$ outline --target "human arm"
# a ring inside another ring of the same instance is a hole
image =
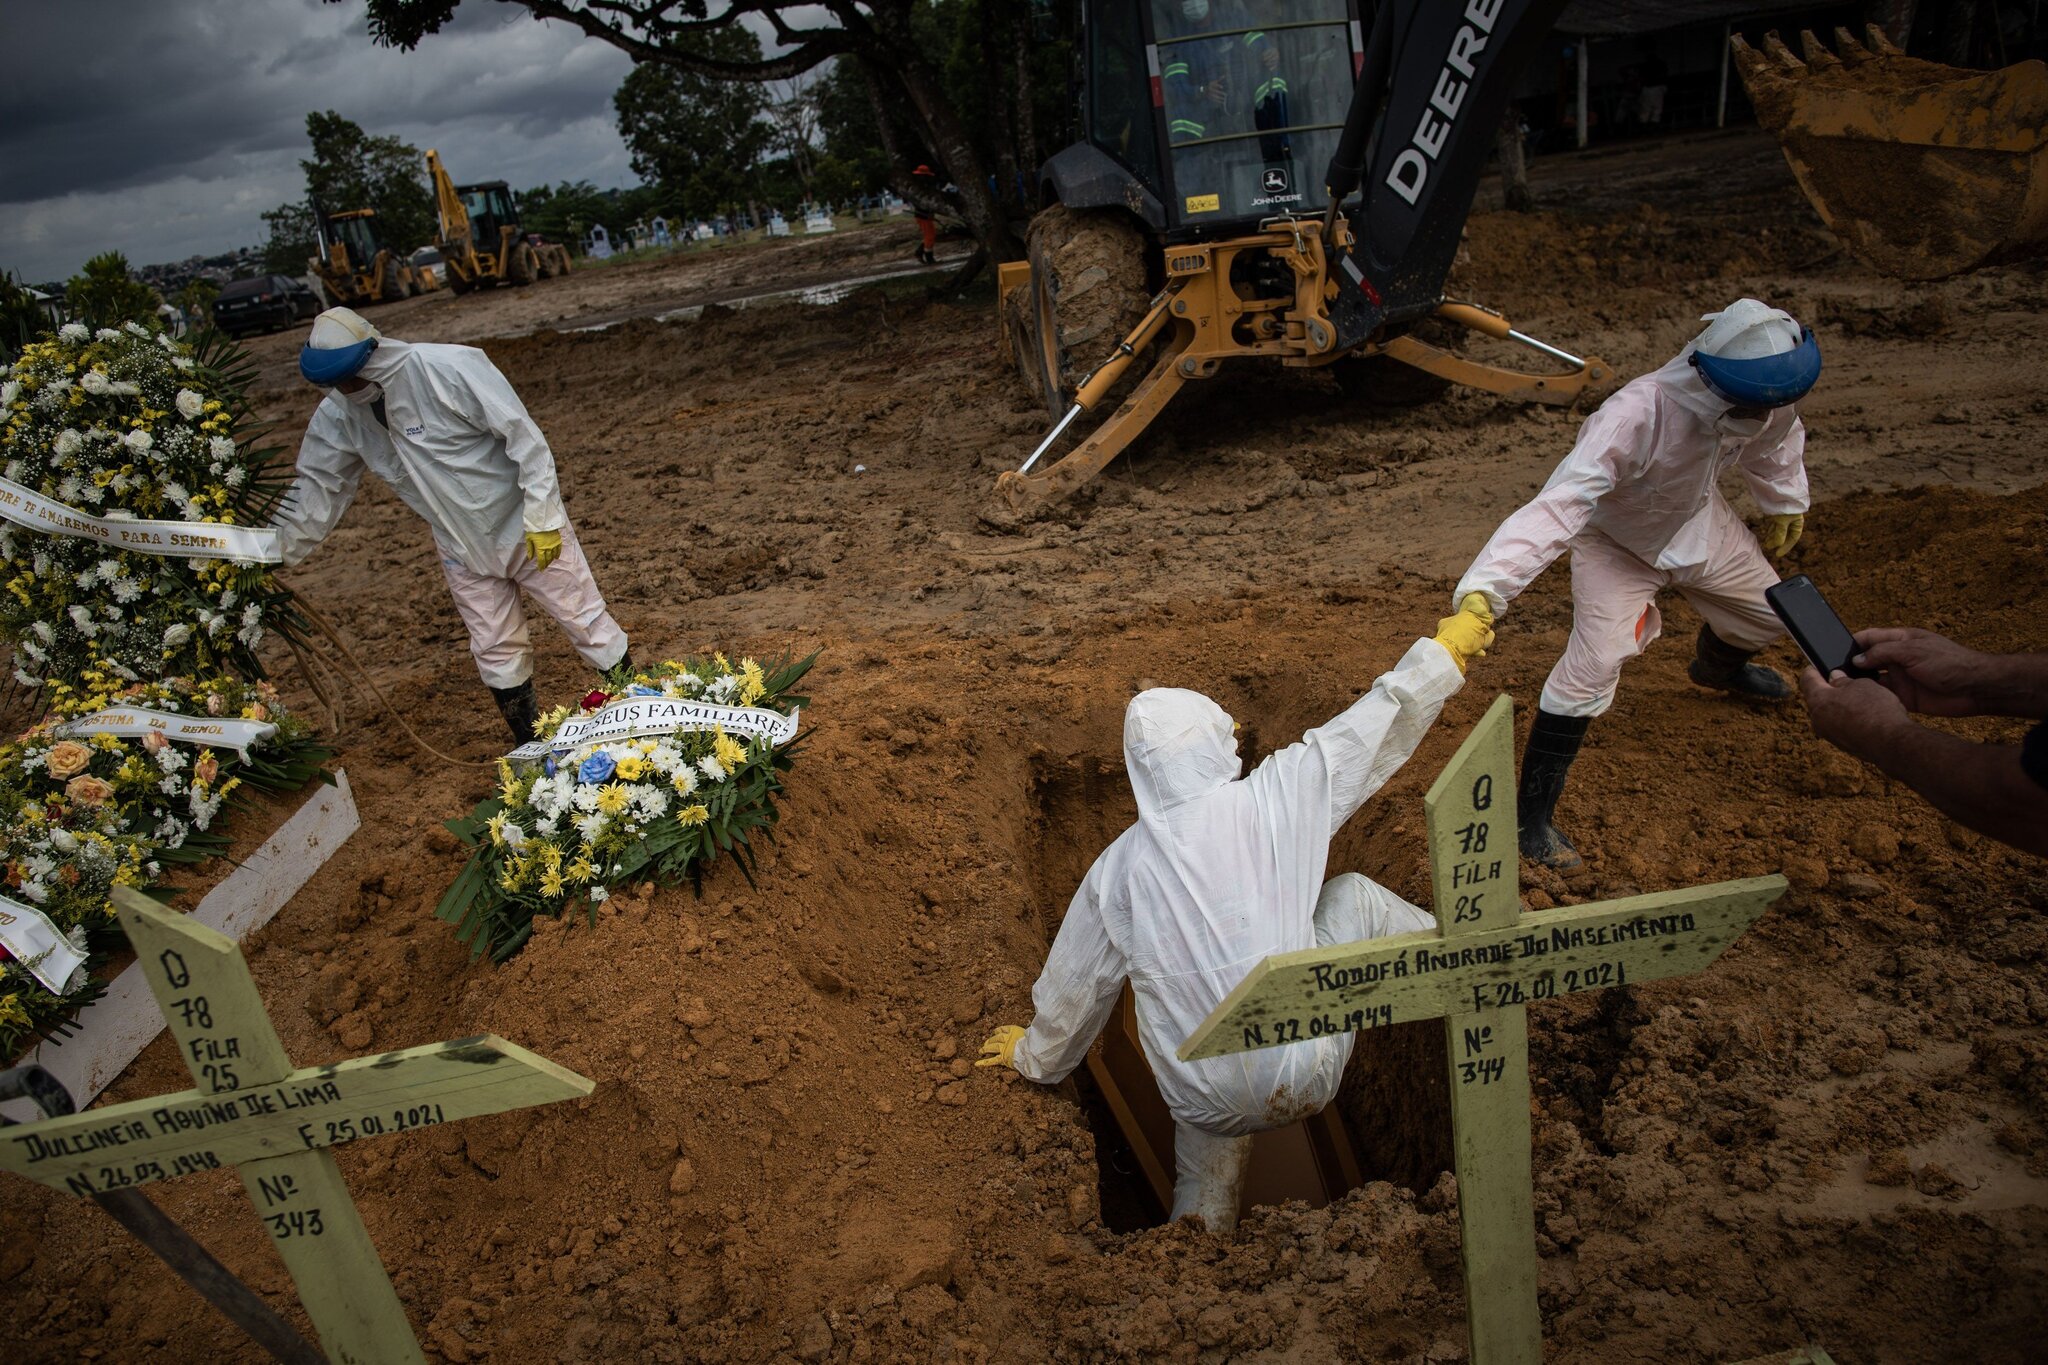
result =
[[[1858,651],[1853,660],[1858,667],[1880,672],[1880,680],[1910,712],[1943,716],[1994,715],[2048,719],[2048,654],[1990,654],[1970,649],[1936,633],[1916,628],[1877,628],[1856,633]]]
[[[1034,1021],[1015,1044],[1010,1063],[1025,1078],[1044,1084],[1058,1084],[1078,1066],[1108,1020],[1128,971],[1126,959],[1109,937],[1101,899],[1108,880],[1104,867],[1116,845],[1095,862],[1073,897],[1033,991]]]
[[[1458,583],[1452,598],[1459,605],[1476,592],[1486,599],[1492,618],[1499,619],[1510,602],[1549,566],[1589,522],[1600,498],[1616,486],[1646,440],[1651,414],[1647,400],[1624,388],[1587,419],[1570,454],[1557,467],[1538,494],[1502,522]]]
[[[1747,446],[1738,463],[1746,482],[1765,517],[1758,533],[1760,547],[1773,559],[1789,554],[1803,536],[1804,516],[1811,502],[1804,462],[1805,428],[1797,415],[1788,411],[1782,419],[1785,430],[1778,432],[1768,425],[1764,434]]]
[[[1463,676],[1450,651],[1432,639],[1417,640],[1393,669],[1377,678],[1368,692],[1335,718],[1305,734],[1299,742],[1270,756],[1249,776],[1273,808],[1327,817],[1332,834],[1406,762],[1448,699],[1463,685]]]
[[[507,456],[517,469],[523,504],[523,529],[528,533],[559,531],[568,521],[560,496],[556,467],[547,441],[509,382],[481,351],[465,350],[454,376],[460,385],[452,395],[465,420],[499,438]]]
[[[2023,766],[2022,746],[1977,743],[1914,723],[1901,699],[1881,683],[1836,673],[1831,681],[1809,666],[1800,680],[1815,735],[1872,765],[1916,792],[1954,821],[2023,851],[2048,857],[2048,788]]]
[[[314,415],[300,446],[295,479],[272,516],[271,525],[280,532],[283,565],[289,567],[302,563],[335,527],[353,501],[366,468],[341,420],[325,412],[325,404]]]

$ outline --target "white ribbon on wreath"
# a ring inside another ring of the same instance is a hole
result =
[[[515,762],[536,762],[550,753],[559,753],[585,745],[684,732],[723,731],[747,739],[766,737],[777,747],[796,737],[800,712],[783,714],[767,708],[726,706],[662,697],[626,697],[612,701],[593,714],[567,719],[549,739],[532,741],[509,752],[505,759]]]
[[[120,519],[96,516],[45,496],[9,479],[0,478],[0,516],[29,530],[90,540],[116,550],[129,550],[158,556],[191,559],[224,559],[246,563],[281,563],[281,534],[274,528],[163,520]]]

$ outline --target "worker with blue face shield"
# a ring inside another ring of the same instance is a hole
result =
[[[317,317],[299,361],[302,378],[327,390],[301,441],[295,480],[274,516],[287,566],[302,562],[338,523],[356,495],[364,472],[374,472],[431,527],[445,579],[470,636],[472,657],[517,743],[532,741],[538,712],[532,684],[533,648],[519,594],[527,593],[555,618],[583,658],[602,673],[627,663],[628,638],[608,611],[563,505],[550,446],[510,384],[481,350],[467,346],[409,343],[387,338],[349,308],[333,308]]]
[[[1174,1121],[1174,1218],[1198,1214],[1212,1231],[1230,1231],[1237,1222],[1253,1134],[1315,1114],[1335,1096],[1354,1042],[1350,1033],[1184,1063],[1177,1049],[1258,962],[1273,954],[1435,928],[1434,917],[1359,873],[1325,880],[1331,838],[1406,761],[1462,681],[1466,662],[1484,652],[1492,633],[1476,615],[1462,611],[1440,623],[1436,638],[1420,640],[1352,706],[1242,776],[1234,723],[1220,705],[1198,692],[1169,688],[1142,691],[1126,708],[1122,744],[1140,818],[1097,858],[1074,894],[1033,992],[1035,1015],[1029,1027],[999,1027],[983,1046],[979,1066],[1010,1066],[1030,1081],[1057,1085],[1079,1065],[1130,981],[1142,1047]]]
[[[1545,682],[1525,753],[1518,793],[1521,855],[1553,867],[1570,868],[1582,862],[1570,840],[1552,823],[1556,805],[1590,722],[1612,705],[1623,665],[1649,647],[1662,630],[1656,594],[1675,587],[1705,619],[1687,675],[1701,686],[1775,703],[1792,695],[1788,681],[1751,658],[1784,632],[1764,593],[1780,579],[1769,558],[1787,554],[1800,539],[1809,502],[1804,427],[1792,405],[1809,391],[1822,369],[1818,342],[1790,314],[1746,297],[1702,318],[1708,326],[1670,362],[1622,387],[1583,423],[1576,444],[1536,496],[1502,523],[1456,587],[1453,601],[1491,621],[1564,551],[1571,555],[1573,626],[1566,648]],[[1738,470],[1764,515],[1761,542],[1720,492],[1719,478]]]

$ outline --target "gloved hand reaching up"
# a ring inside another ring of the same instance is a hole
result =
[[[562,547],[562,538],[560,529],[526,532],[524,537],[528,552],[538,570],[544,570],[559,557]]]
[[[1482,656],[1494,640],[1491,611],[1484,593],[1472,592],[1463,598],[1455,615],[1440,620],[1434,641],[1448,652],[1461,673],[1465,672],[1470,659]]]
[[[1777,514],[1766,516],[1759,539],[1761,547],[1768,556],[1778,559],[1791,552],[1803,534],[1804,514]]]
[[[1006,1025],[997,1028],[984,1043],[980,1049],[981,1059],[974,1064],[978,1067],[1005,1066],[1015,1067],[1014,1055],[1016,1048],[1026,1034],[1026,1029],[1018,1026]]]

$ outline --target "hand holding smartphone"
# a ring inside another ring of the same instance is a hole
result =
[[[1851,662],[1857,651],[1856,640],[1807,575],[1799,573],[1766,590],[1766,600],[1816,669],[1827,679],[1838,671],[1852,678],[1874,678],[1876,674]]]

